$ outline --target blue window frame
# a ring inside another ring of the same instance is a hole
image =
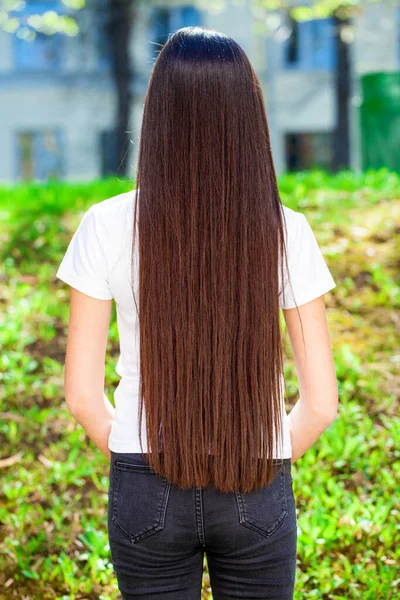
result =
[[[64,138],[63,131],[58,128],[45,128],[42,130],[23,130],[16,132],[17,175],[17,179],[25,181],[34,180],[45,181],[50,178],[61,178],[64,174]]]
[[[334,69],[336,65],[336,54],[334,30],[334,23],[332,18],[322,19],[298,22],[292,21],[293,28],[290,37],[284,42],[283,49],[283,65],[285,69],[302,70],[306,71],[321,70],[326,70],[330,71]]]
[[[163,45],[167,40],[170,34],[183,27],[190,26],[200,26],[202,23],[202,13],[198,8],[192,5],[184,5],[182,6],[176,6],[168,7],[162,6],[156,7],[152,7],[150,18],[150,26],[151,50],[149,51],[155,59],[161,48],[160,44]]]
[[[63,45],[64,35],[55,33],[57,34],[48,35],[40,32],[36,32],[36,36],[34,40],[28,41],[15,35],[13,37],[15,68],[19,70],[30,71],[53,71],[60,68],[62,62],[63,52]],[[48,11],[52,11],[63,12],[58,1],[49,2],[36,2],[26,3],[22,10],[15,11],[23,26],[30,28],[27,18],[34,13],[40,15]]]

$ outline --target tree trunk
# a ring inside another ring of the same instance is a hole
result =
[[[349,44],[343,41],[341,37],[341,26],[349,24],[349,18],[340,18],[336,13],[333,17],[334,21],[337,61],[335,77],[336,123],[334,134],[334,148],[333,167],[334,171],[350,167],[350,134],[349,111],[350,89],[351,85],[350,80],[350,57]]]
[[[133,17],[132,8],[133,2],[129,0],[108,0],[108,7],[109,15],[108,30],[110,42],[111,61],[112,75],[114,82],[117,99],[116,103],[114,155],[112,169],[114,173],[126,175],[123,163],[129,149],[129,143],[128,129],[132,99],[131,88],[132,70],[129,49]]]

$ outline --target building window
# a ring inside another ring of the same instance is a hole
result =
[[[336,63],[336,51],[333,18],[322,19],[299,22],[291,21],[292,32],[288,39],[284,42],[283,53],[283,62],[284,68],[309,71],[316,70],[334,70]]]
[[[17,155],[17,179],[24,181],[34,180],[45,181],[51,178],[60,178],[63,174],[63,137],[61,129],[46,129],[38,131],[28,130],[21,131],[16,133]]]
[[[37,71],[53,71],[57,69],[61,66],[63,51],[64,35],[59,33],[47,34],[36,31],[29,25],[29,17],[36,14],[41,15],[49,11],[53,11],[58,13],[62,12],[59,3],[55,1],[51,2],[26,2],[22,9],[14,12],[21,22],[20,30],[26,32],[35,33],[35,38],[30,41],[19,36],[19,31],[13,38],[15,65],[18,70]]]
[[[55,70],[59,68],[61,64],[62,54],[62,44],[59,35],[47,35],[37,32],[34,41],[27,41],[16,37],[14,38],[15,48],[15,65],[17,69],[33,71],[44,71]]]
[[[333,141],[331,132],[319,132],[317,133],[287,133],[285,137],[286,163],[288,171],[294,171],[316,169],[322,169],[328,171],[332,171],[333,159]]]
[[[150,19],[151,54],[153,58],[156,58],[162,47],[168,39],[169,35],[173,33],[180,28],[188,26],[200,26],[202,22],[202,13],[197,7],[190,5],[176,6],[167,7],[161,6],[152,8]]]

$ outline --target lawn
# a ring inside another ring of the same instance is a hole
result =
[[[327,295],[326,303],[339,387],[339,417],[308,452],[292,466],[298,514],[298,561],[295,599],[331,599],[394,600],[400,597],[400,420],[400,177],[385,170],[361,174],[341,173],[335,176],[317,172],[281,176],[279,181],[282,203],[307,215],[338,287]],[[107,503],[108,463],[65,408],[63,397],[63,366],[67,329],[69,290],[54,274],[82,214],[90,205],[132,188],[131,182],[111,179],[83,184],[20,185],[0,188],[0,238],[1,242],[0,301],[0,475],[0,600],[11,598],[20,600],[77,599],[110,600],[119,598],[110,558],[107,537]],[[106,393],[111,400],[119,378],[114,373],[119,351],[114,305],[109,339],[106,372]],[[289,411],[298,395],[293,358],[285,336],[285,374]],[[210,599],[206,560],[204,565],[203,598]]]

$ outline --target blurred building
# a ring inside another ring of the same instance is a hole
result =
[[[50,175],[72,180],[85,180],[108,175],[113,150],[115,97],[104,14],[91,3],[79,13],[80,34],[75,37],[39,34],[32,43],[0,29],[0,181],[7,182],[29,179],[46,180]],[[224,11],[199,9],[197,5],[185,1],[139,1],[135,17],[130,50],[133,68],[132,86],[133,100],[129,130],[131,141],[124,150],[126,157],[120,173],[132,174],[136,163],[144,96],[153,62],[160,47],[170,32],[187,25],[200,25],[220,30],[236,39],[248,55],[263,85],[277,171],[305,169],[317,166],[329,169],[332,161],[332,132],[335,125],[334,75],[336,63],[332,24],[330,19],[293,24],[282,15],[271,15],[266,22],[265,15],[252,11],[252,0],[227,0]],[[351,48],[352,98],[351,121],[352,125],[351,146],[352,167],[360,167],[360,143],[358,134],[359,76],[365,72],[398,70],[400,63],[400,21],[398,8],[388,4],[370,4],[354,19]],[[30,14],[52,10],[59,12],[67,9],[60,1],[35,1],[26,3],[22,13],[26,19]]]

